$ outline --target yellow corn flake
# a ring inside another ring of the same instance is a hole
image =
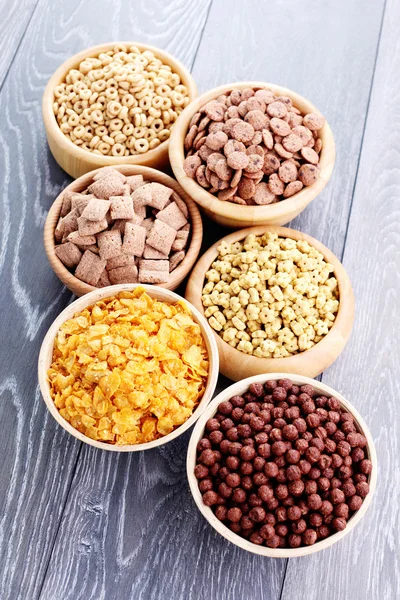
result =
[[[139,286],[132,292],[123,292],[113,297],[102,300],[78,313],[61,325],[54,342],[53,361],[48,371],[48,377],[53,400],[62,417],[78,430],[94,440],[120,445],[146,443],[166,435],[185,422],[196,408],[204,392],[208,375],[209,365],[207,349],[198,324],[194,322],[190,312],[183,301],[173,304],[168,304],[152,298]]]

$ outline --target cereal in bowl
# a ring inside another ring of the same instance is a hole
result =
[[[170,304],[151,298],[142,287],[130,292],[122,292],[115,296],[103,299],[77,313],[61,325],[54,341],[53,359],[48,374],[51,396],[61,416],[80,432],[97,441],[120,445],[147,443],[171,433],[191,416],[203,395],[208,375],[209,358],[201,330],[183,301]]]

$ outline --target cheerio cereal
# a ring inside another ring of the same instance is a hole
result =
[[[141,154],[153,149],[169,138],[171,129],[179,115],[189,102],[189,92],[177,73],[149,50],[141,51],[138,47],[118,44],[114,48],[95,57],[87,57],[78,66],[67,73],[65,80],[55,87],[53,109],[58,124],[62,132],[76,145],[95,154],[120,157]]]
[[[122,292],[115,296],[101,300],[77,313],[60,327],[54,342],[53,360],[48,372],[51,396],[62,417],[78,430],[92,439],[119,445],[146,443],[166,435],[182,424],[191,416],[204,392],[209,366],[207,351],[200,327],[193,319],[184,302],[169,304],[151,298],[142,287],[130,292]]]
[[[275,233],[267,232],[261,236],[250,234],[244,240],[229,244],[223,241],[218,248],[218,255],[205,276],[207,281],[203,287],[202,301],[210,326],[230,345],[240,351],[262,358],[284,358],[309,349],[326,336],[334,323],[339,309],[339,296],[338,283],[333,273],[334,269],[319,251],[306,241],[280,237]]]

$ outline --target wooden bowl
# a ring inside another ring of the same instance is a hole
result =
[[[138,287],[143,287],[151,297],[167,303],[185,302],[182,297],[171,291],[155,286],[140,284],[122,284],[95,290],[67,306],[56,319],[49,329],[43,341],[40,351],[38,365],[38,377],[42,396],[47,407],[54,418],[65,430],[80,441],[104,450],[120,452],[131,452],[151,449],[164,444],[176,438],[189,428],[198,418],[212,397],[215,389],[218,378],[219,364],[217,347],[209,326],[206,320],[195,307],[186,302],[195,322],[199,324],[207,349],[209,357],[209,372],[205,391],[197,407],[189,419],[170,433],[156,440],[147,443],[121,446],[93,440],[77,430],[67,421],[62,417],[57,409],[51,396],[47,373],[52,361],[54,342],[55,337],[61,325],[76,313],[94,304],[99,300],[113,296],[123,291],[131,291]]]
[[[245,206],[226,201],[222,201],[202,187],[195,181],[186,175],[183,168],[183,163],[185,158],[184,141],[191,118],[205,103],[233,89],[256,88],[268,88],[278,96],[283,95],[290,97],[294,105],[304,114],[311,112],[321,114],[319,110],[310,102],[302,96],[286,88],[273,84],[261,82],[241,82],[221,86],[210,91],[197,98],[186,107],[179,117],[174,128],[171,133],[169,155],[171,166],[178,181],[191,197],[201,206],[204,213],[213,220],[222,225],[234,228],[241,228],[259,224],[280,225],[286,224],[302,212],[307,205],[322,191],[328,182],[333,170],[335,159],[335,145],[332,132],[326,121],[319,133],[323,144],[320,156],[320,164],[321,171],[318,180],[312,185],[304,188],[298,193],[288,199],[267,206]]]
[[[188,207],[191,227],[190,241],[185,258],[171,274],[169,283],[159,285],[163,288],[173,290],[177,288],[190,271],[198,256],[202,242],[203,230],[201,215],[195,203],[173,178],[161,172],[151,168],[132,165],[119,165],[114,168],[127,176],[142,174],[145,180],[161,183],[173,189],[175,193],[184,201]],[[80,192],[87,188],[92,182],[93,178],[100,169],[97,169],[80,177],[64,189],[51,206],[45,222],[44,231],[44,247],[51,266],[58,277],[68,289],[78,296],[91,292],[98,289],[78,279],[69,271],[55,254],[55,246],[54,233],[59,217],[63,200],[64,191],[71,191]]]
[[[67,73],[72,69],[77,68],[82,60],[89,57],[97,57],[100,53],[112,50],[116,44],[135,45],[142,51],[149,50],[166,64],[171,66],[172,70],[180,76],[182,82],[187,88],[191,100],[197,96],[197,89],[193,77],[180,61],[165,51],[150,45],[133,42],[112,42],[91,47],[76,54],[63,63],[55,72],[50,79],[45,89],[42,104],[42,113],[49,147],[56,161],[71,177],[76,178],[94,169],[106,166],[114,166],[123,163],[134,165],[144,165],[150,167],[162,168],[168,166],[168,152],[169,140],[162,142],[158,147],[143,154],[124,157],[100,156],[77,146],[63,134],[58,124],[53,110],[54,96],[54,88],[65,80]]]
[[[327,335],[310,349],[285,358],[261,358],[246,354],[232,347],[227,343],[215,332],[220,358],[220,372],[227,377],[235,381],[254,375],[259,375],[271,372],[296,373],[310,377],[315,377],[332,364],[339,356],[346,344],[350,335],[354,318],[354,298],[351,284],[345,269],[335,255],[317,240],[304,233],[288,228],[273,226],[258,226],[237,231],[223,238],[217,242],[200,258],[192,272],[187,285],[185,296],[200,312],[204,314],[201,298],[206,272],[218,254],[217,248],[223,240],[229,243],[242,240],[249,234],[261,235],[267,231],[276,233],[282,237],[287,237],[297,240],[306,240],[320,252],[324,255],[325,260],[334,266],[334,274],[339,284],[339,310],[334,323]]]
[[[376,486],[377,476],[377,457],[373,440],[365,422],[356,409],[340,394],[325,384],[303,376],[290,374],[284,373],[271,373],[267,375],[259,375],[242,380],[224,390],[209,404],[197,422],[190,439],[187,457],[187,473],[190,489],[196,504],[200,511],[214,529],[229,541],[243,549],[262,556],[278,558],[293,558],[312,554],[330,547],[352,531],[363,517],[371,503]],[[233,532],[220,521],[216,517],[210,507],[204,505],[194,472],[196,461],[196,448],[198,443],[203,436],[206,422],[214,416],[220,403],[236,395],[243,395],[251,383],[259,382],[264,383],[269,379],[277,380],[288,377],[297,385],[311,384],[323,396],[333,396],[339,400],[343,408],[347,410],[353,417],[357,427],[367,439],[367,457],[372,462],[373,468],[368,480],[370,491],[364,500],[360,509],[352,515],[343,531],[338,532],[310,546],[301,547],[296,549],[286,548],[279,548],[275,549],[257,545]]]

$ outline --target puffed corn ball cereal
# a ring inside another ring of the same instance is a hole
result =
[[[138,47],[119,44],[109,51],[100,54],[96,57],[87,57],[82,61],[77,69],[71,69],[63,82],[55,87],[53,110],[61,130],[75,145],[96,154],[121,157],[145,153],[169,138],[171,129],[178,116],[190,101],[187,88],[181,82],[179,75],[148,50],[142,52]]]
[[[152,298],[139,286],[132,292],[122,292],[116,296],[104,299],[76,314],[61,326],[54,341],[53,361],[48,371],[51,395],[60,414],[76,429],[92,439],[118,445],[145,443],[167,435],[191,416],[204,392],[209,366],[207,350],[199,326],[193,319],[184,302],[168,304]]]
[[[325,261],[323,255],[306,241],[279,237],[276,233],[267,232],[261,236],[249,235],[242,241],[229,244],[223,241],[218,248],[218,256],[205,275],[207,282],[203,288],[202,301],[209,324],[231,346],[242,352],[263,358],[277,358],[290,356],[309,349],[317,343],[328,333],[334,322],[339,308],[338,282],[332,274],[334,270],[333,266]]]

